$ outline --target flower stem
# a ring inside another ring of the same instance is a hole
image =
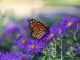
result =
[[[61,38],[61,60],[63,60],[63,56],[62,53],[63,55],[62,50],[62,36]]]
[[[56,41],[55,39],[53,46],[53,58],[56,58]]]
[[[62,38],[61,41],[61,60],[63,60],[62,51]]]

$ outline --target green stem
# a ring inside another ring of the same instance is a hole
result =
[[[55,57],[56,59],[56,39],[53,45],[53,53],[52,54],[54,59]]]
[[[62,51],[62,37],[61,40],[61,60],[63,60]]]
[[[55,58],[56,56],[56,40],[55,42]]]
[[[74,40],[76,41],[77,40],[76,36],[76,32],[74,30]]]

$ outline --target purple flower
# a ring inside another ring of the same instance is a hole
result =
[[[4,53],[6,54],[2,53],[0,55],[0,60],[18,60],[18,58],[12,53]]]
[[[42,51],[45,46],[46,45],[41,42],[37,41],[30,40],[32,41],[29,41],[29,42],[26,47],[26,52],[32,53],[33,54],[37,54]]]
[[[21,38],[18,40],[17,39],[17,44],[19,48],[26,48],[24,47],[28,44],[29,40],[26,38],[23,37]]]
[[[24,54],[20,52],[19,53],[15,53],[9,52],[11,53],[7,53],[3,54],[5,53],[0,53],[0,60],[31,60],[31,58],[32,57],[28,56],[28,54]]]
[[[66,29],[63,27],[66,27],[62,24],[58,25],[54,25],[51,27],[50,28],[50,29],[44,37],[45,38],[41,39],[43,43],[44,42],[47,43],[52,40],[53,40],[57,37],[59,37],[59,36],[64,34]]]
[[[32,60],[30,56],[31,55],[25,54],[24,54],[21,52],[17,53],[16,55],[18,59],[19,60]]]
[[[22,34],[17,34],[16,37],[16,39],[13,39],[12,42],[14,44],[18,44],[18,41],[23,40],[21,39],[25,40],[24,35]]]
[[[17,34],[16,39],[18,40],[25,37],[24,36],[23,34],[22,34]]]
[[[50,34],[41,39],[41,43],[42,42],[46,44],[50,41],[51,41],[52,38],[49,37]]]
[[[20,31],[20,26],[18,24],[14,23],[10,23],[5,27],[4,32],[4,34],[7,36],[12,36],[16,33],[19,33]]]
[[[46,32],[46,35],[39,41],[41,42],[45,44],[47,44],[50,40],[51,42],[52,37],[53,39],[53,34],[51,37],[49,32]]]
[[[63,22],[62,22],[66,29],[73,29],[77,27],[77,25],[78,19],[73,17],[74,18],[71,18],[67,16],[68,17],[64,17],[63,20]]]
[[[45,43],[45,44],[52,40],[53,39],[55,39],[59,34],[57,29],[56,26],[52,26],[49,31],[50,32],[46,32],[48,33],[44,36],[45,37],[40,40]]]
[[[18,47],[20,48],[24,48],[26,45],[27,41],[25,40],[19,40],[18,43]]]
[[[78,45],[76,49],[76,53],[79,54],[80,54],[80,45]]]
[[[55,25],[51,27],[50,30],[50,34],[47,36],[50,38],[56,38],[59,34],[58,30],[56,25]]]
[[[64,35],[66,30],[65,26],[61,23],[61,24],[55,26],[55,32],[57,37],[61,36],[59,35]]]

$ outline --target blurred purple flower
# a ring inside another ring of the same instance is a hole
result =
[[[32,60],[31,57],[28,56],[28,54],[24,54],[20,52],[19,53],[15,53],[9,52],[11,53],[0,53],[0,60]]]
[[[76,53],[79,54],[80,54],[80,45],[78,45],[76,49]]]
[[[20,26],[21,27],[21,31],[24,35],[25,36],[30,37],[31,35],[31,28],[30,30],[28,19],[24,18]]]
[[[14,32],[19,32],[20,30],[20,26],[18,24],[14,23],[9,23],[5,28],[4,32],[5,32],[6,35],[10,35],[16,33]]]
[[[31,40],[31,42],[30,40],[26,47],[26,52],[34,54],[38,54],[40,52],[45,48],[45,44],[41,43],[43,42],[35,41]]]
[[[27,29],[29,25],[29,24],[27,20],[28,19],[25,19],[22,24],[22,27],[25,29]]]
[[[56,27],[57,29],[58,34],[60,35],[64,35],[66,30],[65,26],[61,23],[62,24],[60,24]]]
[[[24,54],[21,52],[17,53],[16,55],[18,58],[18,60],[32,60],[30,56],[28,55],[30,54]]]
[[[18,40],[24,39],[25,41],[25,39],[23,34],[17,34],[15,39],[12,40],[13,45],[14,44],[18,44]]]
[[[0,55],[0,60],[18,60],[18,58],[12,53],[4,53],[6,54],[2,53]]]
[[[17,34],[16,39],[19,40],[22,38],[24,38],[24,35],[22,34]]]

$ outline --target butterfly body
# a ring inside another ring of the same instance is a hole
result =
[[[39,39],[43,37],[46,33],[47,29],[47,27],[39,21],[38,21],[34,19],[30,19],[29,21],[29,25],[31,29],[31,33],[33,38]]]

